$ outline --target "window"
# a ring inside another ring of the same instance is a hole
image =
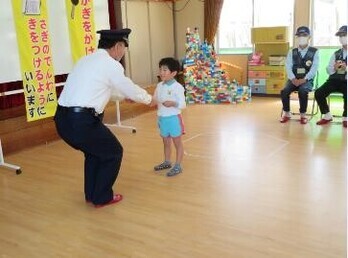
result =
[[[318,47],[325,46],[336,46],[340,45],[338,39],[335,35],[339,27],[347,24],[347,0],[314,0],[313,5],[313,35],[312,37],[313,45]]]
[[[216,48],[219,53],[234,53],[239,54],[252,52],[251,37],[251,27],[289,26],[290,31],[292,28],[293,20],[294,0],[282,0],[280,5],[278,0],[246,0],[242,1],[238,0],[225,0],[222,10],[220,18],[219,28],[216,39]],[[277,10],[274,12],[275,6]]]
[[[250,52],[251,48],[251,38],[250,29],[252,26],[252,0],[237,1],[239,0],[232,0],[228,1],[224,1],[224,2],[220,17],[219,30],[217,36],[217,45],[218,53],[224,50],[228,50],[232,48],[236,51],[245,52],[243,51]]]

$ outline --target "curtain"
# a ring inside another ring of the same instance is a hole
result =
[[[114,0],[108,0],[108,5],[109,19],[110,29],[116,29],[117,27],[115,13],[115,5]]]
[[[216,34],[219,23],[220,17],[221,12],[224,0],[205,0],[204,3],[204,39],[206,39],[208,44],[209,44],[213,45],[214,41],[214,38]]]

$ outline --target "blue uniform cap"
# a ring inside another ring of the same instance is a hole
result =
[[[116,42],[121,41],[125,42],[126,47],[128,47],[129,41],[128,42],[128,37],[131,32],[131,29],[127,28],[123,28],[125,29],[113,30],[100,30],[96,32],[99,34],[100,34],[100,40],[111,40]]]
[[[297,36],[301,35],[305,35],[309,36],[310,34],[310,29],[308,27],[304,26],[299,26],[301,27],[298,27],[295,35]]]
[[[347,25],[343,25],[345,26],[341,26],[338,31],[337,31],[335,35],[337,36],[346,35],[347,33]]]

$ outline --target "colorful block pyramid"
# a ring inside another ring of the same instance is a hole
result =
[[[186,33],[186,53],[183,61],[184,75],[184,79],[186,91],[186,99],[187,103],[203,103],[238,103],[244,100],[251,100],[251,92],[249,86],[240,86],[236,80],[230,81],[227,77],[225,72],[221,67],[217,59],[216,54],[212,46],[205,41],[202,44],[197,27],[192,33],[188,27]]]

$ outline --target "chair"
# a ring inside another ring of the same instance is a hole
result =
[[[335,114],[332,112],[333,107],[334,107],[331,102],[332,102],[331,100],[332,98],[341,97],[343,100],[343,94],[338,92],[334,92],[330,94],[327,98],[328,105],[330,109],[330,112],[334,118],[341,118],[344,116]],[[343,102],[340,107],[340,110],[344,110],[342,108]]]

